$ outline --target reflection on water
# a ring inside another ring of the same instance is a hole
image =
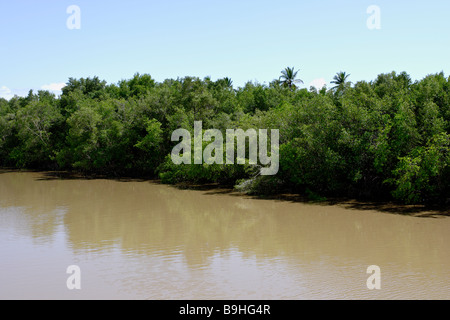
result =
[[[350,210],[340,206],[327,206],[271,200],[260,200],[208,191],[181,190],[147,181],[134,181],[54,179],[43,173],[23,173],[11,172],[0,174],[0,299],[6,299],[233,299],[450,299],[450,218],[428,219],[363,210]],[[367,268],[370,264],[380,266],[382,274],[382,289],[371,291],[366,288]],[[81,290],[68,291],[66,267],[75,264],[81,267]]]

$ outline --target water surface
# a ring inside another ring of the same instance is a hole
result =
[[[3,172],[0,176],[0,299],[450,299],[450,218],[437,214],[427,218],[382,212],[378,210],[359,210],[341,205],[321,205],[296,202],[254,199],[214,191],[182,190],[148,181],[121,181],[97,179],[59,179],[45,173]],[[366,285],[367,269],[372,264],[381,268],[381,290],[369,290]],[[65,284],[70,275],[65,272],[69,265],[78,265],[81,271],[81,290],[69,290]]]

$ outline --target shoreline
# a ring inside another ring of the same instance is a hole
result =
[[[250,194],[236,190],[233,186],[216,183],[197,183],[186,181],[173,184],[166,184],[161,182],[161,179],[153,177],[119,176],[96,174],[85,174],[81,172],[73,171],[68,171],[28,169],[4,168],[0,167],[0,174],[9,173],[38,173],[46,177],[42,180],[94,180],[98,179],[113,180],[120,182],[149,182],[168,186],[182,190],[187,190],[200,191],[259,200],[269,200],[290,202],[324,206],[338,206],[352,210],[368,210],[377,211],[382,213],[397,214],[406,216],[428,218],[441,218],[450,217],[450,205],[410,204],[405,204],[391,200],[366,200],[353,198],[339,197],[330,197],[318,200],[310,200],[307,195],[289,191],[272,194]]]

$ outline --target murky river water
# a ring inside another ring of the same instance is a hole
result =
[[[175,188],[146,181],[133,181],[58,179],[44,173],[0,172],[0,299],[450,299],[450,218],[443,215],[416,217],[373,210],[349,208],[343,205],[320,205],[286,201],[262,200],[210,191],[179,190]],[[372,265],[380,266],[380,289],[369,290],[367,286],[367,268]],[[65,272],[70,265],[78,266],[81,272],[78,279],[81,289],[68,290],[67,281],[73,275]]]

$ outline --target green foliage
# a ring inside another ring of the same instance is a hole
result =
[[[28,98],[29,102],[25,106],[17,110],[15,114],[7,114],[2,120],[4,126],[2,130],[4,137],[5,133],[14,134],[15,144],[10,146],[12,149],[9,154],[9,159],[18,167],[48,166],[50,162],[55,143],[53,136],[55,127],[63,121],[63,120],[53,96],[44,96],[46,95],[36,96],[31,93]]]
[[[214,164],[204,164],[200,165],[188,164],[174,165],[170,156],[166,156],[165,161],[158,167],[159,177],[163,183],[172,184],[180,182],[209,183],[215,182],[230,185],[234,185],[238,181],[244,179],[249,179],[256,171],[256,167],[249,165],[240,165]]]
[[[282,86],[289,88],[290,90],[295,89],[296,89],[296,87],[295,83],[302,83],[304,82],[300,79],[296,79],[297,77],[298,72],[297,70],[296,72],[294,67],[288,67],[281,71],[281,75],[279,79],[280,82]]]
[[[95,168],[94,163],[96,159],[96,152],[99,146],[99,125],[101,122],[101,115],[93,108],[89,106],[82,106],[80,109],[73,113],[67,121],[68,127],[68,132],[67,139],[69,147],[68,154],[70,158],[70,162],[73,167],[85,170],[90,170]]]
[[[159,176],[164,183],[191,182],[197,183],[214,182],[236,185],[239,190],[250,193],[265,194],[286,190],[302,193],[313,200],[321,200],[325,196],[350,196],[372,198],[388,197],[408,203],[437,202],[448,201],[450,190],[449,156],[450,114],[450,79],[442,73],[430,75],[414,83],[406,72],[381,74],[373,81],[350,83],[346,72],[335,74],[333,89],[311,90],[298,88],[297,70],[286,67],[278,79],[266,84],[248,82],[242,87],[234,88],[232,79],[224,78],[214,81],[209,78],[187,77],[156,82],[150,75],[137,73],[130,79],[109,85],[98,78],[69,79],[59,98],[47,91],[31,92],[25,97],[15,97],[9,100],[0,99],[0,165],[27,168],[74,170],[111,175]],[[191,131],[196,120],[203,120],[203,129],[218,129],[225,135],[226,129],[280,129],[280,166],[277,176],[258,176],[259,167],[252,165],[174,165],[169,156],[174,145],[170,136],[175,129],[185,128]]]
[[[144,166],[146,171],[153,171],[159,164],[162,160],[163,150],[162,146],[163,142],[163,131],[161,128],[161,124],[157,119],[146,120],[146,129],[147,133],[145,137],[134,146],[144,152],[144,163],[141,165]]]
[[[146,121],[146,126],[147,134],[142,140],[138,142],[135,146],[140,149],[150,153],[154,152],[158,150],[162,142],[162,134],[161,123],[155,119]]]
[[[270,195],[279,191],[282,191],[284,186],[283,181],[276,176],[264,176],[258,175],[250,178],[237,180],[235,187],[237,191],[249,194],[260,195]]]
[[[397,186],[393,193],[395,197],[408,203],[418,203],[427,200],[435,201],[442,197],[448,197],[450,188],[450,135],[446,133],[440,133],[431,138],[425,147],[417,147],[407,156],[401,157],[398,165],[394,172],[394,177],[388,181]]]

